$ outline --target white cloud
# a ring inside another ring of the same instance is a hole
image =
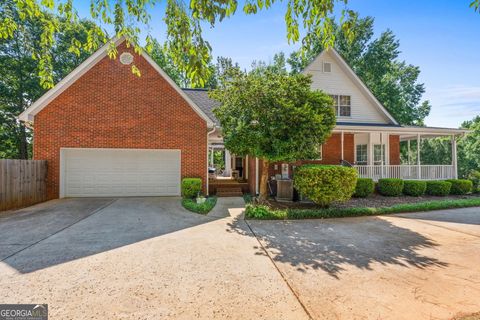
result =
[[[458,127],[463,121],[472,119],[474,117],[480,114],[480,86],[471,86],[453,85],[447,87],[441,88],[427,92],[424,97],[430,100],[432,105],[431,113],[426,122],[428,125],[437,126]]]

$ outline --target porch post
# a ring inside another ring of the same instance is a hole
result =
[[[232,167],[231,161],[231,157],[230,153],[226,148],[225,151],[225,171],[224,171],[226,176],[231,176],[231,165]]]
[[[451,138],[452,155],[452,159],[453,173],[453,178],[456,179],[458,178],[457,163],[457,148],[455,136],[456,135],[452,135]]]
[[[210,166],[212,166],[213,168],[214,162],[214,149],[212,146],[210,149],[211,154],[210,155]]]
[[[410,144],[410,139],[408,139],[407,142],[407,157],[408,165],[411,165],[411,155],[410,151],[411,153]]]
[[[421,141],[420,135],[421,134],[417,133],[417,178],[420,179],[421,179],[421,166],[420,151],[421,145],[420,141]]]
[[[381,158],[381,178],[385,177],[384,176],[384,146],[383,137],[384,133],[382,131],[380,134],[380,140]]]
[[[341,160],[344,160],[344,131],[341,131]]]
[[[372,132],[369,132],[368,135],[367,156],[367,165],[373,165],[373,153],[372,136]]]

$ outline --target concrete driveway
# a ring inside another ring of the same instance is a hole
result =
[[[374,217],[279,222],[255,221],[248,222],[281,272],[313,318],[318,319],[449,319],[462,313],[472,313],[480,311],[480,208],[461,209]]]
[[[221,198],[215,209],[207,217],[184,211],[178,198],[130,198],[126,199],[69,199],[46,202],[0,218],[0,296],[2,303],[49,303],[50,319],[194,319],[369,319],[448,319],[461,312],[471,313],[480,311],[480,212],[478,208],[376,217],[327,220],[281,221],[244,221],[241,217],[242,198]]]
[[[244,201],[220,201],[214,217],[207,217],[187,212],[181,207],[179,198],[131,198],[127,199],[72,199],[52,201],[18,211],[16,215],[0,218],[1,254],[3,260],[0,264],[0,302],[5,303],[49,303],[50,319],[220,319],[231,318],[260,319],[308,319],[306,313],[269,258],[264,254],[256,254],[259,244],[243,221],[234,216],[239,210],[230,210],[234,215],[227,217],[229,208],[242,207]]]

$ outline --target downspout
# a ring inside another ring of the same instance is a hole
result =
[[[212,131],[207,131],[207,156],[206,154],[207,162],[206,161],[207,166],[206,167],[207,173],[206,178],[207,176],[206,183],[206,194],[209,195],[209,165],[208,161],[209,149],[209,135],[216,131],[216,126],[212,126],[214,127],[210,130]]]

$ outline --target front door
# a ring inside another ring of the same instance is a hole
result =
[[[235,167],[234,169],[238,172],[239,178],[243,178],[244,174],[243,165],[243,157],[235,157]]]

